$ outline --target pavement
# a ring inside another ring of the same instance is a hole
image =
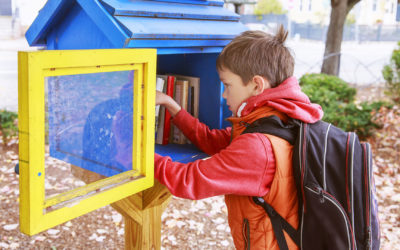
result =
[[[0,109],[5,109],[13,111],[18,111],[18,51],[33,51],[38,49],[29,46],[25,38],[19,38],[17,39],[1,39],[0,42]]]

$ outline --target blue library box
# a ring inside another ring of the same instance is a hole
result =
[[[219,53],[235,36],[247,29],[239,20],[240,16],[224,8],[222,0],[48,0],[26,33],[26,39],[31,46],[41,46],[48,50],[68,50],[134,48],[157,48],[157,74],[175,74],[200,77],[199,112],[199,119],[211,128],[222,128],[230,125],[224,120],[231,115],[222,98],[223,86],[220,82],[216,69],[216,60]],[[73,75],[47,79],[47,96],[46,111],[48,123],[48,140],[50,151],[50,156],[101,174],[107,176],[125,171],[125,167],[115,160],[115,143],[108,128],[112,126],[121,134],[132,137],[132,119],[129,115],[133,98],[127,94],[132,87],[133,72],[107,72],[103,74]],[[169,155],[173,160],[188,162],[204,156],[193,145],[155,145],[155,151],[163,155]],[[119,116],[117,124],[109,118]]]

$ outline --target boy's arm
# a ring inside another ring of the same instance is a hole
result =
[[[218,195],[231,194],[251,196],[261,196],[266,195],[270,188],[275,172],[275,159],[270,142],[267,137],[261,134],[254,133],[239,136],[225,149],[205,160],[198,160],[194,162],[186,164],[171,161],[170,157],[163,157],[155,154],[155,178],[167,187],[173,195],[184,198],[193,199],[201,199]]]
[[[231,136],[231,128],[221,129],[209,129],[209,127],[192,116],[185,110],[182,109],[175,115],[172,121],[183,133],[194,145],[207,154],[212,155],[219,152],[224,149],[229,145]]]
[[[193,117],[179,106],[174,99],[167,95],[161,92],[157,91],[156,94],[156,105],[164,105],[173,118],[173,123],[183,132],[185,136],[195,144],[199,149],[208,154],[212,155],[218,152],[229,145],[230,141],[231,130],[230,128],[226,129],[218,130],[217,129],[211,130],[204,124],[197,119]]]

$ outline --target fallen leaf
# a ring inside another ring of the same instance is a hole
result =
[[[18,226],[20,224],[9,224],[4,226],[3,225],[3,229],[7,231],[15,230]]]

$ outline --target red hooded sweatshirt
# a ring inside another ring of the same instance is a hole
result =
[[[167,187],[174,196],[191,199],[201,199],[213,196],[231,194],[247,196],[263,196],[268,193],[275,173],[275,160],[271,144],[268,138],[258,133],[241,134],[235,133],[231,142],[231,133],[243,130],[237,126],[242,126],[240,121],[245,121],[247,117],[268,107],[278,113],[309,123],[314,123],[322,118],[323,112],[319,105],[310,103],[309,99],[301,90],[296,78],[290,77],[277,87],[268,89],[259,95],[251,97],[240,106],[237,116],[229,119],[233,124],[233,128],[211,130],[205,125],[182,109],[173,119],[174,124],[200,149],[212,157],[185,164],[171,161],[170,157],[165,157],[155,154],[155,178]]]

